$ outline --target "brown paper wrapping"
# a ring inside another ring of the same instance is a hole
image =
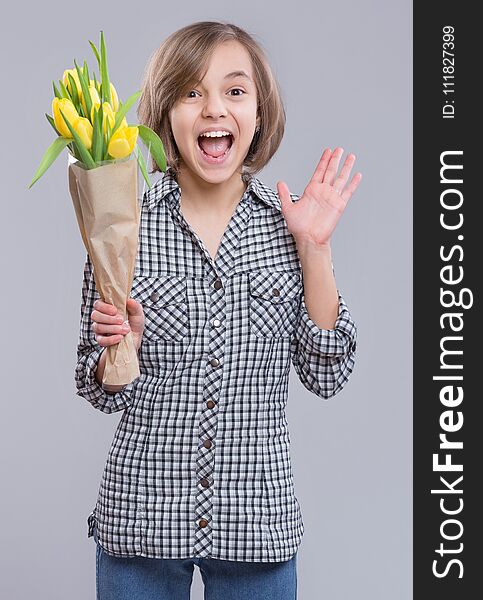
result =
[[[84,245],[92,262],[96,288],[102,300],[115,306],[125,321],[128,317],[126,304],[131,291],[138,247],[140,216],[140,208],[138,200],[137,161],[130,159],[100,166],[94,169],[86,170],[74,161],[68,165],[69,188]],[[110,392],[117,392],[140,376],[138,357],[131,331],[119,343],[106,347],[106,364],[102,382],[103,389]]]

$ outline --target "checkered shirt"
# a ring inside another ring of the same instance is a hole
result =
[[[122,412],[107,458],[94,508],[87,518],[87,537],[95,534],[104,551],[116,556],[166,558],[208,557],[234,561],[277,562],[291,559],[301,542],[304,529],[300,506],[294,492],[294,479],[291,466],[289,430],[285,412],[291,363],[304,387],[325,401],[341,390],[355,367],[356,326],[338,289],[339,311],[334,330],[320,329],[309,317],[303,295],[303,276],[295,242],[286,225],[277,193],[254,176],[243,174],[247,187],[224,233],[215,261],[180,211],[181,190],[170,168],[142,197],[138,251],[131,296],[143,305],[146,326],[139,353],[140,377],[119,392],[110,395],[95,381],[95,370],[103,348],[96,342],[91,320],[94,301],[100,297],[94,285],[92,263],[87,255],[84,270],[77,362],[75,370],[76,393],[102,413]]]

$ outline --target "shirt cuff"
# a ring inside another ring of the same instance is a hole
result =
[[[114,393],[105,391],[95,378],[99,359],[105,347],[99,346],[79,361],[76,374],[77,388],[77,395],[84,398],[96,408],[103,412],[110,413],[122,410],[128,407],[131,403],[131,392],[135,382],[132,382],[124,387],[123,390]]]
[[[299,344],[319,353],[324,355],[333,356],[340,356],[355,352],[356,348],[356,341],[357,329],[346,304],[340,292],[338,291],[339,308],[337,318],[333,329],[328,329],[320,328],[309,316],[304,297],[302,296],[299,322],[298,327]]]

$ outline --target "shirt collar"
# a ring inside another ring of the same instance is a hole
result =
[[[172,167],[168,166],[166,171],[159,180],[154,183],[151,188],[145,192],[143,199],[143,204],[149,212],[161,201],[169,197],[170,193],[179,192],[180,187],[177,181]],[[252,193],[251,195],[260,200],[268,206],[281,212],[281,204],[277,193],[252,174],[246,173],[244,176],[247,182],[247,189],[245,193]]]

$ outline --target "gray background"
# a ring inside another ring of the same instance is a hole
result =
[[[339,223],[331,242],[337,283],[359,328],[356,368],[344,390],[326,403],[304,389],[293,371],[287,414],[290,427],[295,485],[306,529],[298,557],[298,599],[401,600],[411,598],[412,578],[412,9],[410,1],[280,2],[156,2],[149,0],[123,7],[118,2],[85,0],[73,10],[63,2],[11,3],[1,25],[2,87],[2,175],[4,196],[1,243],[2,387],[1,449],[2,463],[2,543],[0,597],[14,599],[86,599],[95,597],[95,543],[87,534],[86,518],[95,503],[101,475],[120,413],[105,416],[75,394],[74,381],[82,273],[85,255],[67,185],[67,156],[65,152],[31,190],[26,190],[44,152],[54,138],[44,113],[51,114],[52,80],[57,81],[74,60],[96,63],[87,40],[99,43],[100,29],[105,31],[111,77],[123,100],[140,87],[143,70],[152,51],[174,30],[197,20],[228,20],[248,30],[263,44],[282,87],[287,113],[287,130],[279,151],[259,177],[272,187],[284,179],[292,192],[302,194],[326,145],[355,153],[363,179]],[[202,581],[196,567],[191,598],[202,599]],[[137,122],[132,109],[127,121]]]

